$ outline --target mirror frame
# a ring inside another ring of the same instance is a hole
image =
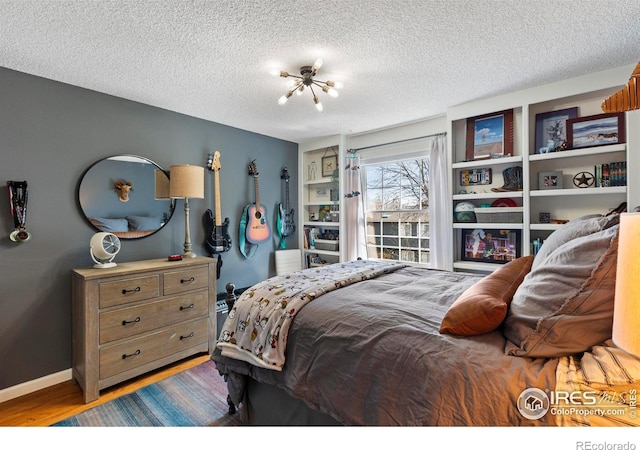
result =
[[[129,154],[107,156],[95,162],[85,170],[80,178],[77,189],[77,202],[83,216],[89,225],[99,232],[104,231],[111,232],[121,239],[140,239],[154,234],[161,230],[171,219],[175,210],[176,200],[169,197],[169,172],[150,159],[141,156]],[[131,177],[131,173],[135,168],[126,171],[125,176],[117,174],[105,173],[104,177],[100,179],[100,187],[91,190],[88,184],[98,165],[107,161],[116,162],[120,161],[124,163],[149,164],[154,168],[152,186],[145,184],[137,191],[148,194],[141,200],[136,197],[136,180]],[[153,217],[161,217],[158,228],[137,230],[135,225],[142,226],[152,217],[134,210],[128,211],[129,205],[142,204],[149,201],[149,193],[154,196],[150,200],[167,201],[169,206],[158,210],[158,215]],[[107,202],[115,209],[123,211],[115,217],[113,213],[91,214],[92,208],[88,198],[96,202]],[[115,187],[115,183],[120,180],[133,183],[129,201],[119,201],[119,194]],[[127,226],[127,231],[121,230],[123,226]],[[159,179],[163,185],[158,185]],[[158,178],[161,173],[164,177]]]

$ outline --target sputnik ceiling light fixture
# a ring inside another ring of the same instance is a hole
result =
[[[285,71],[276,72],[277,75],[284,78],[291,78],[290,83],[290,89],[277,100],[280,105],[284,105],[294,92],[300,96],[307,87],[311,91],[316,108],[319,112],[323,112],[323,106],[312,87],[316,86],[332,97],[338,97],[339,94],[336,88],[342,88],[341,83],[329,80],[325,81],[317,80],[314,78],[323,63],[322,59],[317,59],[312,66],[302,66],[300,69],[300,76],[291,74]]]

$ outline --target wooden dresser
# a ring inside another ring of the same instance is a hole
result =
[[[216,339],[216,258],[197,257],[174,262],[161,259],[123,263],[108,269],[85,268],[72,270],[73,377],[83,389],[85,404],[98,399],[100,390],[194,354],[213,351]]]

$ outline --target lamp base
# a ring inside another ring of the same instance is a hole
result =
[[[193,252],[189,251],[182,253],[183,258],[194,258],[198,256],[198,255]]]

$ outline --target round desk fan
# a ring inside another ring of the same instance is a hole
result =
[[[120,250],[121,246],[119,238],[112,233],[106,232],[98,232],[90,239],[90,254],[95,263],[94,268],[108,268],[116,266],[116,263],[112,261]]]

